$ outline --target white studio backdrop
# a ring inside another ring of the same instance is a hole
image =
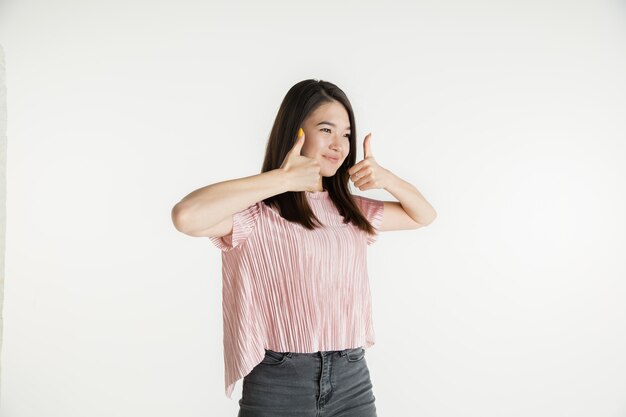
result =
[[[0,44],[0,354],[2,349],[3,323],[3,318],[2,314],[3,310],[4,279],[4,275],[6,232],[6,120],[6,88],[5,77],[4,50]],[[0,376],[2,372],[2,364],[0,360]],[[0,379],[0,394],[2,388]]]
[[[388,1],[350,2],[72,1],[21,0],[4,2],[0,9],[0,43],[5,53],[7,104],[7,210],[0,405],[1,417],[236,416],[241,390],[240,380],[230,401],[224,394],[220,251],[206,238],[193,238],[175,231],[169,211],[182,196],[203,185],[259,173],[269,132],[282,98],[293,84],[309,77],[331,81],[344,90],[355,108],[360,161],[364,136],[372,131],[372,150],[379,164],[416,186],[439,214],[431,226],[411,231],[386,232],[367,250],[377,343],[366,353],[379,416],[464,417],[618,417],[626,414],[626,219],[626,5],[617,1]],[[393,201],[389,192],[353,190],[358,194]]]

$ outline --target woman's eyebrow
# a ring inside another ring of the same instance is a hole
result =
[[[327,121],[323,121],[319,123],[315,126],[317,126],[321,124],[326,124],[330,125],[334,127],[335,127],[337,126],[333,123]],[[350,126],[347,126],[346,130],[349,130],[350,128]]]

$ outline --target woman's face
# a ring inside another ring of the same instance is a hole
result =
[[[303,123],[303,128],[305,135],[305,141],[300,154],[315,159],[320,163],[320,175],[326,177],[333,176],[344,161],[350,150],[350,141],[349,137],[351,133],[348,113],[341,103],[333,101],[321,105],[308,116]]]

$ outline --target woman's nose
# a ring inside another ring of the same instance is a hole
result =
[[[332,140],[330,145],[332,149],[334,149],[341,150],[342,144],[341,138],[335,135]]]
[[[337,152],[341,152],[342,150],[342,148],[341,144],[337,142],[333,142],[332,144],[331,142],[330,149],[331,149]]]

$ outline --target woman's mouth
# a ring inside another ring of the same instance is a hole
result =
[[[334,158],[326,156],[323,156],[327,159],[334,163],[337,163],[339,159],[338,158]]]

